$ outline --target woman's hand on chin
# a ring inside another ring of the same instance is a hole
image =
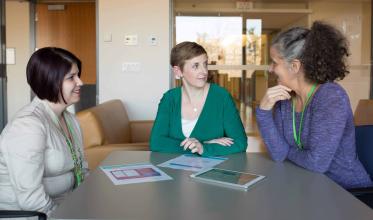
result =
[[[289,94],[291,91],[291,89],[285,86],[281,85],[277,85],[277,86],[272,87],[267,90],[266,93],[262,99],[260,103],[260,109],[265,110],[271,110],[276,103],[277,102],[281,100],[286,100],[291,98],[291,95]]]

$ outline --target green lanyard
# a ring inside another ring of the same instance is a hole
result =
[[[82,153],[79,147],[77,147],[75,148],[79,151],[80,157],[78,158],[76,151],[73,146],[73,144],[69,138],[64,133],[65,138],[74,162],[74,167],[75,183],[74,188],[78,187],[84,179],[84,176],[82,170],[83,170],[82,165],[83,162],[81,157]],[[64,117],[68,130],[71,135],[72,140],[77,140],[75,133],[71,127],[71,126],[69,122],[66,117]]]
[[[42,102],[45,106],[47,111],[55,125],[57,129],[61,132],[65,139],[66,143],[67,144],[74,163],[74,177],[75,179],[74,188],[78,187],[84,179],[83,168],[83,154],[81,148],[82,147],[80,142],[75,131],[71,125],[69,118],[67,117],[66,116],[65,112],[62,112],[62,116],[66,123],[66,126],[71,137],[71,141],[70,139],[63,129],[59,120],[56,114],[52,110],[46,102]]]
[[[313,85],[310,91],[308,92],[306,101],[301,113],[301,117],[300,122],[299,129],[298,133],[296,130],[296,126],[295,107],[295,99],[293,99],[292,117],[293,127],[293,131],[294,139],[299,149],[303,149],[303,146],[301,142],[301,135],[303,120],[304,113],[305,109],[309,102],[311,97],[315,91],[316,85],[317,84]]]
[[[75,181],[74,188],[78,187],[84,179],[83,170],[83,166],[82,155],[83,155],[79,146],[77,146],[74,148],[73,144],[77,145],[76,140],[78,140],[74,131],[71,126],[69,121],[65,115],[66,114],[62,113],[63,114],[62,116],[65,120],[68,131],[70,133],[71,137],[72,140],[69,139],[67,133],[66,135],[59,121],[56,116],[54,117],[53,118],[55,122],[59,127],[62,133],[69,148],[74,164],[74,173]],[[77,152],[78,151],[80,156],[78,158]]]

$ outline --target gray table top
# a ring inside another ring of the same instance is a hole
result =
[[[52,218],[65,219],[121,219],[138,220],[157,219],[161,220],[176,219],[180,220],[189,219],[232,219],[236,220],[245,219],[267,220],[271,219],[286,220],[313,220],[318,219],[339,220],[350,219],[373,220],[373,211],[331,180],[324,175],[310,172],[289,162],[279,163],[273,162],[267,155],[258,153],[241,153],[227,156],[229,159],[216,167],[265,175],[266,179],[256,184],[247,191],[239,190],[197,182],[189,177],[192,172],[159,167],[174,180],[115,186],[103,172],[99,169],[94,170],[81,186],[68,196],[52,214]],[[101,164],[106,165],[146,162],[156,165],[180,155],[140,151],[114,151]]]

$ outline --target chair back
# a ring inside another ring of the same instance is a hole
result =
[[[373,100],[365,99],[361,99],[363,100],[359,100],[358,104],[354,113],[354,122],[355,126],[366,125],[373,125]]]
[[[104,144],[105,140],[105,135],[103,129],[99,120],[92,110],[92,108],[91,108],[84,110],[77,113],[76,116],[79,122],[82,131],[83,139],[83,145],[85,149],[91,148],[96,146],[100,146]]]
[[[0,218],[10,219],[15,218],[20,218],[33,217],[37,216],[39,220],[46,220],[47,218],[46,214],[41,212],[35,211],[30,211],[12,210],[0,210]]]
[[[359,158],[359,159],[370,176],[372,180],[373,178],[373,125],[360,125],[362,126],[357,126],[355,127],[356,147],[357,154]]]

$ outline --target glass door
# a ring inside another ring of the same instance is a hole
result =
[[[185,41],[193,41],[198,43],[206,49],[209,57],[209,80],[223,87],[229,91],[235,102],[238,110],[239,108],[247,133],[257,132],[252,112],[257,102],[257,96],[262,94],[267,88],[266,69],[267,71],[267,56],[266,45],[263,50],[263,44],[265,45],[267,41],[262,41],[262,19],[246,19],[242,16],[176,16],[175,20],[176,32],[176,44]],[[179,79],[176,83],[177,87],[181,83]]]

